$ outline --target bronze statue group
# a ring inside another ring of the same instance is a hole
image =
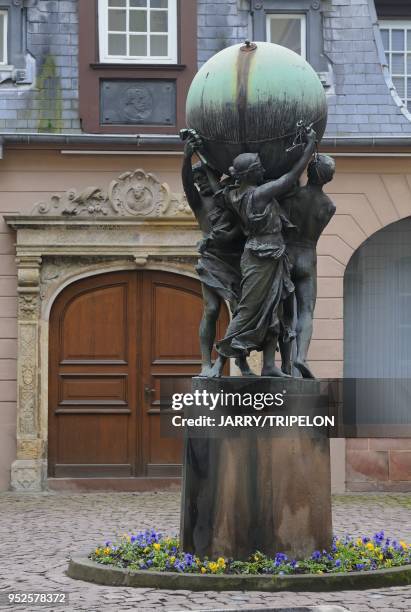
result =
[[[317,264],[316,245],[321,234],[335,212],[335,206],[322,189],[334,177],[335,165],[333,158],[316,152],[316,132],[312,129],[299,127],[301,157],[289,172],[275,180],[264,180],[265,171],[257,153],[242,153],[234,159],[229,176],[223,176],[208,164],[203,154],[201,137],[193,130],[184,130],[185,145],[182,178],[188,202],[199,224],[203,237],[199,245],[198,273],[202,284],[204,308],[200,329],[200,340],[202,356],[202,377],[221,377],[227,358],[234,358],[243,376],[254,376],[246,360],[251,351],[263,351],[262,376],[286,377],[296,373],[304,378],[315,378],[307,364],[307,356],[313,329],[313,316],[317,292]],[[216,340],[216,326],[223,300],[229,303],[232,316],[224,337]],[[307,183],[301,187],[300,178],[307,165]],[[281,368],[276,365],[276,349],[281,353]],[[212,363],[212,352],[215,345],[218,355],[217,360]],[[194,154],[201,160],[193,165]]]

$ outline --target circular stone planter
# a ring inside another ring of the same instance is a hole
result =
[[[70,559],[67,575],[72,578],[109,586],[145,587],[172,590],[209,591],[322,591],[355,590],[411,585],[411,565],[370,571],[329,574],[313,574],[276,576],[270,575],[231,575],[189,574],[151,571],[147,570],[130,570],[99,564],[89,559],[85,555]]]

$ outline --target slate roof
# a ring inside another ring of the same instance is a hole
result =
[[[327,136],[378,135],[404,135],[411,134],[411,116],[407,119],[405,108],[399,106],[400,102],[391,81],[386,61],[373,0],[332,0],[324,3],[324,51],[331,62],[334,81],[335,94],[329,96],[329,120],[327,130]]]
[[[329,104],[329,121],[326,136],[331,137],[406,137],[411,135],[411,115],[402,107],[393,87],[387,67],[373,0],[321,0],[323,20],[324,52],[330,63],[327,93]],[[28,66],[34,75],[30,85],[17,86],[5,80],[0,70],[0,133],[43,132],[61,132],[82,135],[78,111],[78,0],[25,0],[27,19]],[[251,0],[198,0],[198,57],[200,65],[215,53],[225,47],[252,37]],[[48,85],[42,89],[33,86],[42,82]],[[298,0],[292,0],[293,6],[298,5]]]
[[[411,117],[401,103],[393,87],[386,62],[374,4],[374,0],[322,0],[324,52],[330,63],[328,96],[329,108],[329,119],[326,137],[381,137],[389,136],[394,137],[411,135]],[[200,64],[225,46],[243,41],[247,36],[252,38],[249,4],[247,0],[227,0],[222,1],[198,0],[198,47]]]

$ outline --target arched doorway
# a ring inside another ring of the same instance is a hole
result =
[[[156,271],[129,271],[103,274],[78,281],[69,286],[58,296],[51,311],[49,334],[49,455],[48,468],[50,477],[167,477],[180,475],[182,441],[172,438],[161,438],[159,409],[160,383],[165,379],[185,380],[198,373],[200,368],[198,329],[202,311],[201,286],[195,279],[175,274]],[[224,308],[218,324],[218,333],[222,334],[228,322],[228,311]]]
[[[400,428],[400,435],[404,435],[404,426],[410,424],[411,370],[411,218],[406,218],[387,226],[367,239],[354,254],[347,267],[344,280],[344,379],[357,379],[355,386],[351,386],[352,394],[351,418],[358,424],[376,425],[375,432],[390,435],[390,426]],[[379,379],[370,383],[368,379]]]

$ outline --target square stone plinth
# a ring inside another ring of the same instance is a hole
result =
[[[296,426],[282,433],[277,430],[260,432],[242,431],[221,435],[211,432],[209,436],[200,437],[187,433],[185,443],[181,536],[183,550],[212,558],[221,556],[244,560],[258,550],[272,557],[278,552],[286,553],[290,558],[299,559],[311,555],[314,550],[328,548],[332,539],[330,461],[329,441],[327,427],[310,428]],[[224,378],[216,380],[193,378],[193,389],[206,390],[210,392],[243,393],[264,392],[274,394],[285,391],[301,401],[288,401],[279,409],[265,409],[257,414],[301,415],[313,418],[327,415],[327,406],[317,381],[283,380],[271,378]],[[218,420],[222,412],[233,415],[240,412],[235,406],[226,406],[215,413]]]

